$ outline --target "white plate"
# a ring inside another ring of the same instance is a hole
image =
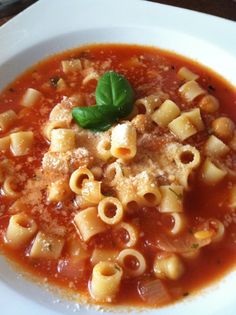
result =
[[[138,0],[122,0],[117,1],[107,0],[41,0],[0,28],[0,90],[21,72],[37,61],[53,53],[88,43],[114,42],[147,44],[169,49],[197,60],[220,73],[231,82],[236,85],[236,24],[230,21],[186,10]],[[1,300],[0,313],[4,315],[19,314],[50,315],[59,313],[68,314],[74,314],[78,309],[77,305],[61,300],[41,287],[20,277],[9,267],[4,258],[0,258],[0,294]],[[149,311],[144,313],[163,315],[169,314],[178,315],[186,314],[197,315],[201,314],[208,315],[226,314],[231,315],[235,314],[235,295],[236,271],[215,285],[194,297],[166,308]],[[98,314],[95,310],[82,307],[81,313],[90,315]]]

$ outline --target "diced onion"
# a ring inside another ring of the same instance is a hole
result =
[[[171,298],[171,297],[169,293],[164,285],[160,279],[157,279],[153,280],[148,280],[140,281],[138,285],[138,292],[142,300],[148,303],[148,304],[157,305],[161,305],[170,302]]]

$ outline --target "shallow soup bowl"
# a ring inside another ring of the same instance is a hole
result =
[[[172,51],[197,61],[221,74],[226,79],[236,86],[236,28],[234,23],[223,19],[182,9],[136,0],[123,1],[93,0],[82,1],[74,0],[65,1],[61,0],[41,0],[3,26],[0,30],[0,86],[1,90],[23,71],[38,61],[58,52],[86,44],[97,43],[117,43],[140,44],[154,46]],[[25,314],[31,311],[35,314],[72,314],[78,312],[91,315],[97,314],[98,310],[94,307],[88,308],[62,297],[54,290],[36,282],[30,281],[19,272],[12,268],[4,257],[0,256],[0,280],[1,314]],[[215,314],[234,314],[236,304],[235,299],[235,292],[236,272],[233,271],[222,280],[192,297],[169,306],[158,309],[142,310],[146,314],[157,314],[161,315],[170,314]],[[138,310],[131,310],[135,315]],[[116,312],[127,311],[123,309]]]

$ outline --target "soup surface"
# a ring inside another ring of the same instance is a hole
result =
[[[37,64],[15,80],[0,95],[0,247],[2,252],[31,273],[50,283],[78,292],[90,302],[102,304],[139,305],[155,307],[167,304],[187,296],[221,277],[235,265],[236,251],[236,137],[236,93],[235,89],[213,72],[194,62],[168,52],[151,47],[106,44],[82,47],[53,56]],[[117,103],[125,109],[129,106],[130,110],[118,118],[107,114]],[[82,126],[73,114],[79,106],[81,111],[79,119],[87,124]],[[95,112],[99,106],[103,107],[102,124]],[[89,118],[83,108],[96,105]],[[93,125],[96,118],[100,122]]]

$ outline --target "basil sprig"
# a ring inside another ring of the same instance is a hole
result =
[[[121,118],[128,116],[131,112],[133,108],[134,98],[134,92],[130,84],[127,79],[123,76],[113,71],[109,71],[104,74],[99,80],[97,86],[95,94],[96,100],[97,105],[93,106],[85,107],[75,107],[72,111],[72,115],[77,124],[86,129],[90,129],[94,131],[104,131],[110,128],[114,122]]]

